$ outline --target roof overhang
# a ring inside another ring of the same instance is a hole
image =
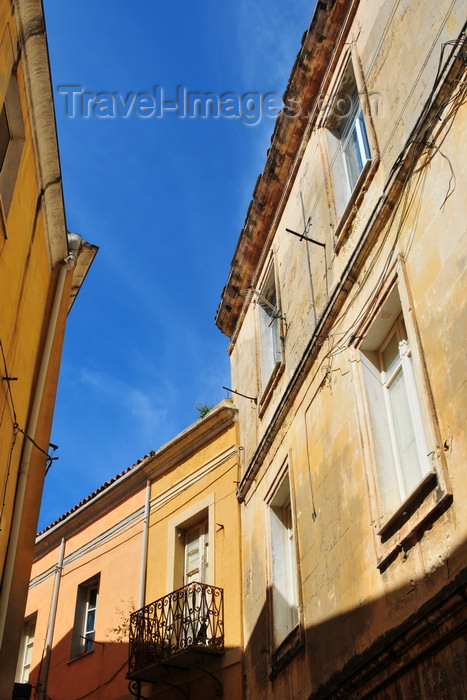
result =
[[[215,319],[216,324],[225,335],[232,338],[243,316],[246,298],[240,293],[251,285],[268,237],[273,233],[280,214],[286,204],[292,183],[303,153],[302,147],[306,130],[310,128],[317,115],[316,102],[333,53],[349,17],[353,15],[359,0],[318,0],[309,29],[303,36],[301,49],[294,64],[283,100],[285,105],[300,104],[300,116],[289,116],[284,110],[278,115],[264,169],[257,181],[253,195],[232,261],[229,275]]]
[[[44,15],[41,0],[14,0],[13,4],[17,25],[21,62],[28,104],[28,109],[43,216],[44,226],[52,268],[63,263],[69,254],[67,230],[57,132]],[[70,308],[94,258],[98,248],[83,241],[73,276],[73,288],[70,299]]]
[[[234,424],[237,416],[237,408],[231,399],[224,399],[207,413],[205,417],[199,419],[157,450],[151,452],[124,471],[102,485],[37,535],[35,549],[35,559],[41,556],[59,543],[62,537],[68,538],[94,520],[115,507],[115,505],[139,490],[143,490],[146,483],[155,480],[165,473],[190,457]]]
[[[98,251],[98,247],[94,245],[90,244],[83,240],[77,256],[76,262],[73,271],[73,279],[69,302],[68,310],[69,312],[75,300],[94,259]]]

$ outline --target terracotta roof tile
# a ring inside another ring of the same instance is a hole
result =
[[[72,508],[63,514],[53,522],[47,526],[36,535],[37,536],[41,535],[51,529],[98,495],[140,464],[147,458],[152,456],[148,454],[138,460],[132,465],[109,480],[103,484]]]

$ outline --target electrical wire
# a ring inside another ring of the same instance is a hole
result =
[[[393,260],[393,255],[402,231],[405,220],[413,200],[410,196],[413,176],[424,168],[426,163],[416,171],[415,166],[426,147],[433,147],[442,155],[447,158],[434,143],[427,139],[428,134],[438,120],[442,120],[444,124],[454,118],[461,103],[457,102],[456,108],[452,107],[443,121],[440,115],[446,107],[456,102],[452,92],[441,103],[437,108],[423,131],[420,139],[413,139],[408,142],[398,160],[398,164],[401,169],[410,146],[413,150],[411,160],[403,181],[404,195],[403,199],[399,199],[391,214],[384,236],[352,299],[335,322],[336,327],[343,321],[356,301],[361,292],[365,288],[365,284],[375,267],[391,233],[393,224],[402,204],[401,215],[392,246],[387,256],[378,280],[372,291],[370,305],[361,310],[351,325],[343,332],[340,344],[336,344],[329,354],[335,355],[344,350],[347,346],[346,338],[360,322],[364,315],[371,314],[372,309],[377,302],[377,296],[385,281],[387,271]],[[426,117],[433,107],[434,97],[439,86],[439,77],[443,71],[438,67],[436,79],[424,108],[422,115]],[[447,45],[458,46],[466,41],[463,33],[460,39],[442,45],[440,60],[440,66]],[[450,185],[455,174],[448,158],[451,169],[451,176],[448,186],[448,191],[442,206],[452,193]]]
[[[0,511],[0,532],[1,530],[1,523],[6,503],[6,496],[8,489],[9,480],[11,475],[11,467],[14,447],[15,447],[17,435],[15,428],[17,421],[16,411],[10,384],[12,378],[8,370],[5,352],[2,342],[0,338],[0,351],[3,363],[3,369],[2,378],[7,384],[6,396],[9,401],[13,420],[12,427],[13,432],[9,451],[5,476],[2,492],[2,501]],[[2,423],[3,421],[3,414],[2,416]]]
[[[75,699],[77,700],[84,700],[94,694],[94,693],[112,682],[122,670],[126,667],[128,663],[127,659],[125,659],[124,663],[118,668],[108,680],[95,687],[94,689],[83,695]]]
[[[26,439],[28,439],[34,446],[37,450],[47,457],[46,469],[45,473],[47,474],[52,464],[52,462],[59,459],[58,457],[53,457],[53,453],[55,450],[55,448],[52,449],[52,456],[46,451],[39,446],[35,440],[31,437],[22,429],[15,423],[14,429],[18,432],[24,435]]]
[[[405,193],[403,211],[394,241],[377,284],[374,289],[371,305],[363,309],[350,327],[341,336],[350,336],[353,329],[360,321],[363,316],[369,314],[377,303],[377,295],[384,282],[387,271],[392,262],[392,257],[401,233],[405,218],[410,208],[408,201],[412,177],[427,166],[434,155],[439,152],[448,162],[451,172],[446,195],[440,208],[442,208],[455,189],[455,174],[449,159],[433,141],[429,141],[427,137],[438,120],[443,122],[443,127],[448,126],[445,130],[444,140],[452,125],[453,118],[464,101],[459,101],[450,89],[449,94],[439,105],[423,130],[420,139],[412,139],[407,142],[394,167],[401,169],[411,147],[412,153],[410,164],[404,176],[402,188],[410,188]],[[418,121],[422,124],[434,106],[434,99],[437,91],[441,84],[441,78],[452,58],[462,57],[465,69],[466,62],[464,58],[467,54],[455,54],[456,49],[465,45],[466,35],[464,30],[458,39],[442,43],[436,76],[431,90]],[[342,322],[352,307],[374,269],[391,233],[391,228],[394,222],[402,200],[399,199],[393,210],[386,228],[386,232],[381,243],[364,275],[359,287],[348,305],[335,322],[335,326]],[[430,159],[416,170],[415,165],[427,146],[435,149]],[[331,177],[333,165],[338,153],[336,153],[326,173],[325,181]],[[451,54],[443,64],[444,55],[448,47],[452,47]],[[450,104],[451,108],[443,120],[440,115]],[[343,351],[347,345],[343,343],[337,349],[337,353]],[[312,209],[312,214],[318,205],[318,196]],[[464,72],[461,67],[460,73]]]
[[[415,167],[426,147],[427,136],[431,132],[436,121],[442,120],[440,114],[453,100],[453,87],[467,67],[467,54],[457,54],[454,58],[462,57],[463,65],[452,78],[450,85],[447,81],[450,74],[441,84],[441,75],[445,72],[453,57],[454,49],[442,69],[444,53],[447,45],[457,46],[466,44],[465,30],[463,30],[459,39],[442,45],[437,75],[421,113],[413,129],[411,138],[405,144],[388,177],[388,184],[394,177],[396,181],[392,187],[404,191],[404,196],[397,199],[385,228],[382,240],[365,271],[352,298],[333,323],[334,328],[344,321],[352,307],[353,307],[380,259],[389,237],[393,232],[392,227],[400,211],[400,218],[389,253],[383,263],[383,268],[370,296],[370,303],[365,306],[343,333],[333,334],[342,336],[341,341],[332,345],[326,352],[311,379],[312,384],[323,363],[346,349],[352,337],[352,332],[365,316],[371,315],[377,303],[377,297],[386,280],[388,270],[394,261],[393,256],[415,194],[411,194],[412,182],[415,172]],[[242,483],[256,477],[258,470],[253,470],[254,476],[249,476],[251,464],[243,478]],[[382,210],[385,204],[391,205],[384,194],[377,204]],[[442,99],[440,93],[445,85],[448,92],[447,98]],[[313,348],[323,344],[324,339],[315,338]],[[451,109],[449,113],[450,121],[458,111],[459,104],[456,109]],[[274,421],[269,427],[275,431],[278,424]],[[398,177],[402,172],[402,182],[397,182]],[[436,95],[442,101],[436,105]],[[368,234],[364,230],[361,241]],[[451,72],[455,69],[452,65]]]
[[[11,474],[11,468],[13,453],[18,433],[14,428],[8,456],[6,472],[2,496],[2,501],[0,511],[0,533],[2,530],[1,524],[6,503],[6,496],[8,488],[8,485]]]
[[[4,369],[4,374],[1,378],[7,382],[7,393],[9,397],[10,401],[14,424],[17,424],[17,419],[15,407],[10,385],[12,378],[8,370],[3,344],[0,338],[0,349],[2,357]]]
[[[0,338],[0,352],[3,364],[3,373],[1,378],[7,383],[7,390],[6,394],[9,400],[10,407],[13,420],[12,425],[13,432],[8,456],[6,473],[2,491],[2,500],[0,508],[0,532],[1,530],[1,523],[6,503],[6,495],[8,490],[8,486],[11,475],[11,469],[14,447],[15,447],[18,433],[21,433],[26,439],[30,440],[37,450],[38,450],[47,457],[46,468],[45,473],[47,474],[52,464],[59,457],[53,457],[54,450],[53,448],[52,455],[40,447],[18,424],[16,408],[11,387],[11,382],[16,380],[9,373],[4,347]]]

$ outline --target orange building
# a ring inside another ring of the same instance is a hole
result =
[[[128,654],[126,623],[129,613],[138,603],[145,493],[148,457],[103,486],[37,536],[25,621],[22,648],[18,663],[17,682],[28,682],[35,687],[35,697],[74,700],[92,693],[91,697],[112,700],[127,697],[125,676]]]
[[[66,226],[43,14],[40,0],[29,2],[0,0],[0,371],[0,487],[2,495],[0,507],[0,700],[11,700],[16,661],[19,646],[43,484],[48,459],[49,441],[60,361],[67,314],[95,255],[96,248],[84,242],[79,235],[69,233]]]
[[[235,494],[239,470],[236,409],[230,400],[225,400],[165,445],[107,483],[38,535],[16,680],[31,684],[36,699],[71,700],[128,700],[142,691],[144,697],[168,700],[181,694],[208,700],[222,688],[224,698],[238,700],[242,693],[242,633],[239,508]]]

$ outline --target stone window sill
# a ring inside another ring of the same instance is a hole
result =
[[[269,676],[269,680],[272,681],[304,647],[303,637],[300,626],[298,624],[288,635],[273,653],[271,663],[271,671]]]
[[[452,500],[452,495],[444,489],[436,471],[432,470],[427,473],[410,495],[392,515],[387,521],[383,523],[377,532],[378,540],[378,568],[383,572],[401,551],[410,548],[412,542],[416,541],[420,532],[427,528],[436,516],[449,505]]]
[[[94,653],[94,648],[87,651],[84,651],[69,659],[67,663],[70,664],[75,662]]]

